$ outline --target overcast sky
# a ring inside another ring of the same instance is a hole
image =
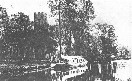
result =
[[[131,33],[132,29],[132,15],[131,17],[132,13],[132,1],[130,0],[91,0],[93,3],[94,9],[95,7],[95,12],[97,16],[95,20],[94,21],[94,22],[107,23],[113,25],[114,25],[114,26],[116,30],[116,32],[115,32],[118,37],[118,40],[119,44],[126,45],[124,46],[129,46],[129,48],[132,48],[132,31]],[[0,5],[3,7],[7,8],[7,11],[9,15],[12,14],[14,14],[18,12],[24,12],[26,14],[30,16],[31,20],[33,20],[33,13],[36,12],[44,12],[48,13],[50,12],[48,8],[47,2],[46,1],[48,0],[0,0]]]

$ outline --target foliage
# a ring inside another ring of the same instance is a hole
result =
[[[116,58],[119,59],[131,59],[131,52],[129,48],[124,46],[118,48],[118,52]]]
[[[42,60],[48,58],[56,53],[57,49],[56,49],[58,46],[60,42],[60,37],[61,39],[61,45],[64,46],[65,54],[70,55],[77,55],[82,56],[91,62],[97,60],[106,61],[110,61],[111,54],[112,55],[117,55],[118,50],[117,52],[116,38],[113,25],[103,24],[97,23],[93,25],[89,23],[95,18],[94,9],[92,3],[90,0],[87,1],[83,0],[49,0],[49,7],[51,8],[51,12],[53,17],[58,17],[55,25],[49,25],[47,19],[47,15],[44,13],[34,13],[34,21],[30,21],[29,16],[21,12],[17,14],[11,15],[13,16],[9,19],[6,10],[2,12],[2,16],[0,16],[2,20],[1,29],[3,28],[4,30],[1,35],[2,39],[0,42],[2,42],[2,45],[0,45],[0,49],[2,47],[1,51],[2,55],[1,53],[2,58],[6,59],[21,60],[27,61],[27,59],[32,60]]]
[[[96,26],[97,24],[97,29],[101,32],[99,36],[99,37],[101,41],[101,56],[100,57],[105,61],[110,61],[111,60],[111,56],[113,55],[117,55],[118,51],[117,49],[116,38],[114,31],[114,29],[113,25],[103,24],[101,24],[97,23]]]
[[[4,44],[5,39],[4,41],[5,30],[4,32],[5,28],[6,26],[7,28],[7,24],[9,20],[8,15],[5,8],[1,7],[0,8],[0,58],[3,59],[5,55],[6,54],[2,54],[7,51],[5,49],[6,47],[4,46],[5,42]]]
[[[37,53],[39,49],[40,50],[44,50],[42,49],[46,50],[42,53],[44,54],[48,54],[52,53],[56,51],[57,43],[55,39],[54,38],[54,32],[53,34],[54,28],[48,24],[46,14],[41,13],[37,13],[39,14],[36,14],[34,26],[34,35],[32,35],[30,43],[31,42],[32,43],[32,47],[34,48]],[[41,16],[41,18],[38,17]],[[37,54],[36,56],[38,56]]]
[[[61,17],[61,21],[60,22],[58,21],[57,23],[61,23],[62,40],[62,45],[64,45],[66,46],[65,51],[66,54],[70,55],[72,54],[70,53],[75,53],[71,55],[78,55],[84,56],[87,60],[91,61],[96,60],[109,61],[111,56],[112,55],[116,55],[117,53],[116,37],[114,32],[114,28],[113,25],[103,24],[97,23],[93,25],[89,23],[95,18],[94,9],[92,3],[90,0],[86,1],[85,0],[81,1],[77,0],[49,0],[49,6],[51,9],[52,16],[56,16],[56,18],[59,14]],[[74,39],[74,43],[73,41]]]
[[[47,19],[48,18],[42,19],[44,18],[40,18],[41,21],[38,21],[37,16],[34,22],[29,20],[29,16],[24,14],[25,13],[20,12],[17,14],[12,15],[10,19],[6,22],[6,26],[4,26],[4,32],[2,46],[2,58],[7,59],[23,61],[28,62],[26,61],[35,59],[38,60],[45,59],[46,55],[46,54],[50,54],[55,52],[56,51],[57,43],[55,39],[54,41],[54,35],[53,31],[54,31],[53,27],[48,24]]]
[[[92,4],[92,2],[90,1],[83,2],[74,0],[71,1],[67,0],[49,0],[49,7],[51,8],[52,16],[58,16],[60,12],[61,20],[59,23],[61,23],[61,31],[62,37],[61,37],[63,41],[62,40],[62,45],[65,45],[66,46],[65,50],[66,54],[70,55],[73,52],[71,51],[75,51],[76,54],[79,55],[79,53],[82,54],[82,53],[80,53],[83,43],[84,42],[80,40],[81,36],[85,36],[82,34],[85,34],[84,30],[88,29],[88,26],[86,25],[89,21],[89,20],[94,18],[95,17],[94,14],[94,10]],[[73,38],[75,42],[73,45]]]

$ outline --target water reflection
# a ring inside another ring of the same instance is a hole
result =
[[[114,78],[113,76],[112,78],[112,73],[110,64],[104,64],[104,65],[97,63],[91,63],[93,64],[88,64],[88,68],[85,72],[85,73],[79,76],[72,78],[68,79],[68,81],[115,81],[113,80]]]
[[[0,75],[0,81],[131,81],[130,77],[131,79],[132,74],[130,69],[131,69],[130,64],[125,61],[113,61],[113,62],[105,64],[95,63],[88,63],[87,66],[81,67],[64,67],[62,71],[62,69],[48,68],[41,68],[37,69],[33,68],[29,69],[22,69],[24,68],[15,69],[11,70],[13,69],[4,70]]]
[[[131,81],[132,79],[132,71],[131,70],[132,66],[130,60],[117,60],[119,61],[114,61],[111,63],[116,65],[115,69],[116,69],[114,73],[113,72],[113,76],[114,76],[116,81]]]
[[[4,70],[0,76],[0,81],[51,81],[50,69],[48,68],[43,69],[41,68],[38,69],[34,68],[27,68],[29,69],[22,68],[18,68],[16,69],[8,69]]]

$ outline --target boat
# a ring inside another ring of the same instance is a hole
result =
[[[66,65],[66,62],[61,60],[58,60],[58,62],[53,63],[52,62],[50,66],[52,67],[50,68],[57,66]]]
[[[64,72],[60,71],[51,70],[51,75],[56,77],[57,79],[57,81],[65,81],[69,78],[75,77],[81,75],[85,73],[85,71],[89,68],[86,66],[82,67],[77,67],[70,70]],[[62,76],[58,76],[57,74],[62,74]]]
[[[62,67],[63,65],[74,66],[72,67],[76,66],[74,67],[83,66],[87,66],[85,65],[89,62],[81,56],[67,56],[61,55],[61,59],[64,59],[62,61],[58,60],[60,61],[56,63],[51,63],[51,67],[60,66]]]
[[[78,76],[84,74],[85,72],[88,68],[87,66],[83,67],[78,67],[69,71],[68,70],[68,74],[67,72],[62,78],[62,81],[64,81],[68,79],[69,78]]]
[[[67,60],[67,64],[71,65],[72,66],[84,66],[89,62],[81,56],[67,56],[61,55],[62,59],[63,59]]]

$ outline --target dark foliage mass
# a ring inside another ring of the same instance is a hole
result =
[[[34,13],[34,21],[29,20],[29,16],[21,12],[20,12],[9,17],[7,13],[5,8],[0,7],[0,32],[1,30],[0,37],[0,59],[12,60],[19,61],[26,61],[24,62],[35,60],[53,60],[52,57],[59,54],[56,54],[58,45],[64,46],[65,47],[63,53],[63,54],[68,55],[77,55],[84,56],[87,60],[92,62],[95,61],[99,61],[101,62],[108,61],[112,60],[111,55],[118,56],[118,52],[116,42],[116,36],[114,32],[114,28],[113,25],[109,25],[105,23],[103,24],[97,23],[93,25],[94,24],[91,24],[92,20],[96,17],[94,13],[94,8],[92,4],[94,4],[89,0],[87,1],[83,0],[77,1],[79,0],[49,0],[48,5],[49,3],[50,10],[51,8],[52,17],[58,17],[55,25],[50,25],[47,20],[47,15],[44,13]],[[126,56],[129,52],[128,50]],[[60,37],[61,39],[61,44],[60,41]]]
[[[94,13],[94,8],[92,4],[93,4],[90,0],[86,1],[82,0],[78,1],[78,0],[57,0],[49,0],[49,7],[51,8],[52,16],[56,16],[60,15],[61,17],[60,21],[57,21],[57,23],[61,23],[61,31],[62,37],[61,37],[63,41],[62,42],[62,46],[65,46],[65,54],[70,55],[78,55],[83,56],[88,60],[92,62],[94,61],[98,61],[102,62],[106,61],[110,61],[112,55],[117,55],[118,51],[117,52],[116,38],[113,25],[103,24],[97,23],[93,25],[91,24],[92,20],[96,17]]]
[[[25,61],[38,60],[42,60],[47,59],[45,58],[46,54],[50,54],[55,52],[56,51],[57,43],[54,39],[54,35],[52,31],[54,31],[55,30],[51,28],[53,27],[48,24],[46,14],[42,13],[35,13],[35,17],[34,21],[30,21],[29,18],[29,16],[24,14],[25,13],[20,12],[17,14],[15,14],[10,17],[12,18],[7,17],[9,16],[7,15],[2,18],[2,23],[3,21],[4,26],[0,28],[4,29],[2,35],[1,39],[2,41],[1,58],[2,59],[10,60],[21,61]],[[1,10],[2,14],[1,15],[3,16],[4,11],[3,13]],[[7,19],[4,20],[4,17],[5,18]],[[6,12],[4,13],[8,14]]]

